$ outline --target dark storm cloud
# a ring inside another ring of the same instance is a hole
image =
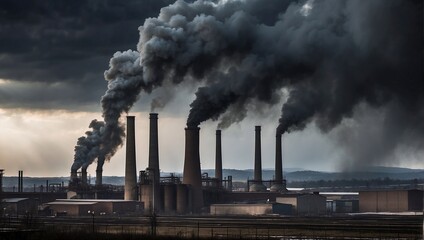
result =
[[[117,1],[110,0],[40,1],[22,1],[4,0],[0,4],[0,79],[13,80],[7,83],[8,89],[13,88],[16,94],[7,94],[6,90],[0,90],[0,106],[11,108],[15,107],[22,108],[41,107],[74,109],[79,103],[89,104],[98,103],[98,99],[106,89],[103,77],[104,68],[112,53],[118,50],[134,48],[139,37],[135,29],[144,22],[145,18],[157,15],[161,7],[169,5],[173,0],[139,0]],[[18,82],[46,84],[36,90],[37,94],[33,94],[30,89],[22,88]],[[72,96],[60,98],[59,89]],[[59,84],[64,87],[59,88],[53,84]]]

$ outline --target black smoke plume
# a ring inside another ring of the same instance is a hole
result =
[[[329,131],[346,119],[353,118],[357,105],[364,104],[374,108],[386,108],[388,118],[392,116],[389,105],[393,105],[409,116],[398,126],[401,133],[413,130],[424,137],[424,126],[410,125],[424,120],[423,41],[423,1],[398,0],[348,1],[344,0],[306,1],[261,0],[239,1],[197,1],[190,3],[180,0],[167,7],[162,8],[158,17],[147,19],[139,29],[140,39],[136,51],[117,53],[111,60],[110,68],[105,75],[109,83],[109,89],[103,99],[106,139],[113,138],[108,147],[102,146],[103,153],[110,156],[122,142],[123,130],[118,121],[120,113],[128,111],[142,90],[148,93],[165,83],[178,84],[184,81],[198,81],[202,86],[197,91],[187,121],[187,126],[196,126],[209,119],[217,120],[225,113],[220,125],[229,127],[233,121],[241,121],[245,115],[246,105],[260,102],[271,105],[281,102],[281,89],[288,89],[288,99],[283,105],[278,128],[281,133],[302,129],[313,120],[323,131]],[[227,117],[233,112],[236,117]]]

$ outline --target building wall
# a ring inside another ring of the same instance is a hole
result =
[[[260,201],[265,202],[269,200],[270,202],[274,202],[276,201],[276,197],[282,196],[282,194],[281,193],[269,192],[226,192],[224,193],[223,194],[223,202],[229,203],[240,202],[256,202]]]
[[[293,214],[297,212],[297,196],[295,197],[277,197],[276,200],[277,203],[288,204],[292,205],[293,209]]]
[[[273,213],[272,208],[272,204],[215,204],[210,206],[210,214],[213,215],[260,215],[271,214]]]
[[[289,204],[292,206],[294,215],[321,215],[326,213],[326,197],[316,194],[302,194],[304,195],[299,195],[279,197],[276,198],[276,203]]]
[[[301,195],[297,197],[297,214],[300,215],[322,215],[326,213],[326,197],[321,196],[317,194],[309,194],[305,195]]]
[[[142,203],[143,201],[144,205],[144,209],[146,213],[147,213],[151,212],[153,207],[152,200],[152,185],[140,185],[140,192],[141,196],[140,197]],[[157,208],[156,205],[155,207]]]
[[[114,202],[112,203],[113,207],[112,209],[112,213],[124,214],[125,213],[133,213],[137,211],[137,205],[140,210],[140,203],[135,201],[132,201],[128,202]]]
[[[333,202],[334,206],[333,211],[336,213],[355,213],[359,211],[359,200],[334,200]]]
[[[15,202],[1,202],[0,208],[1,206],[3,214],[16,215],[35,214],[37,211],[37,201],[34,199],[26,199]]]
[[[53,210],[53,214],[61,213],[66,212],[66,215],[69,216],[79,216],[80,212],[79,206],[77,205],[52,205],[49,207]]]
[[[423,191],[421,190],[410,190],[408,193],[408,205],[409,203],[408,210],[411,211],[422,211],[423,209]]]
[[[359,211],[362,212],[377,212],[377,192],[373,192],[369,191],[371,192],[360,192],[359,195]]]
[[[423,192],[420,190],[394,190],[390,191],[368,191],[359,193],[359,212],[393,212],[416,211],[421,211],[422,207],[423,199],[422,201]]]

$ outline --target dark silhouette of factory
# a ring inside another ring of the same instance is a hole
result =
[[[183,174],[182,179],[176,175],[160,176],[158,126],[158,113],[150,113],[149,153],[148,166],[145,170],[139,172],[139,177],[137,182],[136,169],[135,116],[127,116],[127,121],[125,175],[124,200],[140,201],[144,204],[144,213],[152,213],[181,214],[206,212],[212,204],[217,204],[243,202],[254,202],[275,201],[276,197],[281,196],[287,193],[286,184],[283,178],[282,161],[281,134],[276,132],[275,179],[264,181],[262,177],[261,156],[261,126],[255,126],[255,133],[254,180],[248,180],[248,192],[232,192],[232,176],[223,177],[222,162],[221,130],[216,130],[215,176],[213,177],[201,173],[200,165],[199,140],[200,128],[191,126],[185,127],[185,153]],[[87,166],[82,165],[81,172],[72,171],[69,187],[70,196],[74,198],[112,198],[117,195],[107,186],[102,184],[102,171],[96,171],[96,181],[94,187],[89,185],[87,179]]]

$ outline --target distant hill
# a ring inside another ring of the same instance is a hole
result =
[[[368,171],[354,172],[327,172],[313,171],[298,169],[285,169],[284,174],[285,179],[289,182],[297,181],[342,180],[350,180],[355,179],[359,180],[380,179],[388,178],[401,180],[424,179],[424,169],[418,169],[400,168],[392,167],[370,167]],[[46,180],[50,184],[54,183],[59,184],[63,182],[66,186],[69,182],[69,177],[24,177],[24,188],[33,188],[34,184],[38,189],[41,185],[46,186]],[[245,182],[248,179],[253,179],[253,169],[240,170],[236,169],[223,169],[223,173],[224,177],[231,175],[234,181],[241,181]],[[124,185],[124,176],[103,176],[103,184]],[[6,190],[11,190],[13,186],[17,187],[18,179],[17,177],[3,177],[3,185]],[[274,178],[274,170],[270,169],[263,169],[262,174],[264,180],[270,180]],[[206,169],[201,171],[209,176],[213,177],[215,171],[212,169]],[[161,176],[168,176],[171,174],[167,172],[162,172]],[[95,178],[90,178],[91,183],[95,183]],[[181,176],[181,173],[173,173],[177,176]]]

